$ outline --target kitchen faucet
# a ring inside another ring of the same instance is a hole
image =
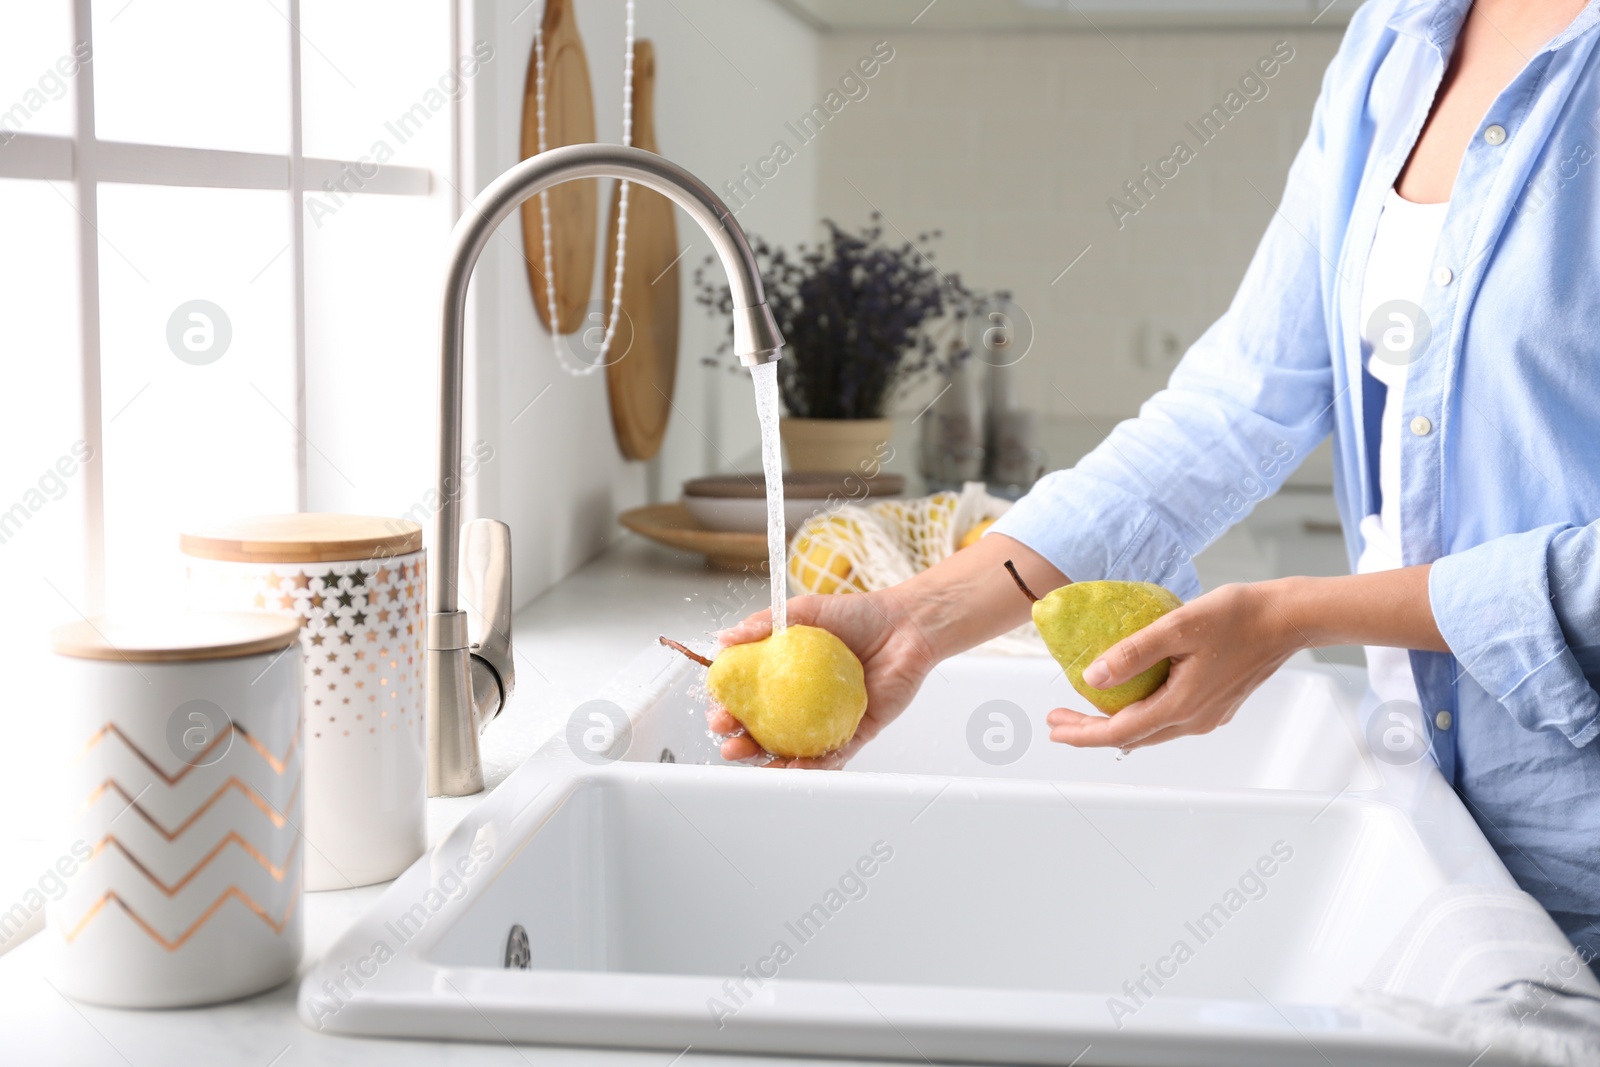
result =
[[[522,202],[557,184],[577,178],[608,177],[632,182],[666,196],[686,212],[707,234],[729,280],[733,309],[734,354],[750,368],[778,360],[784,341],[765,298],[758,267],[747,240],[726,205],[700,180],[659,155],[631,147],[603,144],[580,144],[553,149],[528,158],[499,176],[474,200],[453,231],[443,291],[439,385],[438,508],[434,520],[425,660],[429,796],[465,796],[484,789],[478,736],[483,727],[503,709],[514,688],[514,656],[511,641],[510,527],[487,518],[460,525],[460,461],[462,448],[464,317],[468,286],[480,253],[499,224]]]

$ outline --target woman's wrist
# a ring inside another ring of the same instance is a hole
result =
[[[1435,651],[1448,651],[1433,616],[1428,591],[1428,564],[1388,571],[1335,577],[1291,577],[1259,583],[1269,606],[1287,629],[1285,640],[1298,640],[1298,647],[1322,647],[1345,644],[1377,645]]]
[[[913,580],[867,594],[895,636],[915,642],[919,654],[935,663],[964,650],[957,635],[962,620],[950,609],[948,586],[935,582],[924,583]]]
[[[1042,596],[1068,580],[1041,555],[1010,537],[993,533],[900,584],[880,592],[887,595],[882,608],[898,629],[914,637],[935,661],[969,650],[1028,621],[1031,607],[1006,571],[1005,562],[1013,561],[1028,584]]]
[[[1264,604],[1263,621],[1275,637],[1275,642],[1287,654],[1308,648],[1322,647],[1340,642],[1330,638],[1326,613],[1317,609],[1318,591],[1315,584],[1322,579],[1292,576],[1256,583],[1256,588],[1261,592]]]

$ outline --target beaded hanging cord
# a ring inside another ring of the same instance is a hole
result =
[[[606,365],[621,309],[630,182],[621,181],[618,195],[618,215],[615,262],[610,309],[600,349],[591,362],[573,367],[562,361],[562,365],[575,375],[590,375]],[[635,28],[634,0],[626,0],[625,12],[622,144],[631,147]],[[560,332],[554,276],[554,259],[548,191],[539,193],[543,243],[543,268],[549,322],[554,336]],[[538,148],[541,154],[548,149],[546,118],[546,78],[544,43],[541,26],[535,28],[534,37],[536,70],[536,105]]]

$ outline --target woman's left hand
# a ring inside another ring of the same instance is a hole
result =
[[[1278,582],[1224,585],[1185,604],[1111,647],[1084,672],[1085,682],[1101,689],[1122,683],[1166,658],[1172,660],[1167,682],[1154,693],[1107,718],[1059,708],[1048,714],[1052,740],[1080,747],[1139,748],[1187,735],[1207,733],[1230,720],[1244,700],[1296,651],[1313,643],[1298,631],[1278,602],[1285,586]]]

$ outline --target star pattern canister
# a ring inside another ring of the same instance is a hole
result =
[[[390,880],[413,862],[425,847],[426,735],[424,700],[424,662],[426,566],[420,525],[406,520],[336,514],[302,513],[245,519],[182,534],[191,609],[276,612],[298,616],[304,663],[304,707],[307,785],[304,824],[306,889],[341,889]]]

